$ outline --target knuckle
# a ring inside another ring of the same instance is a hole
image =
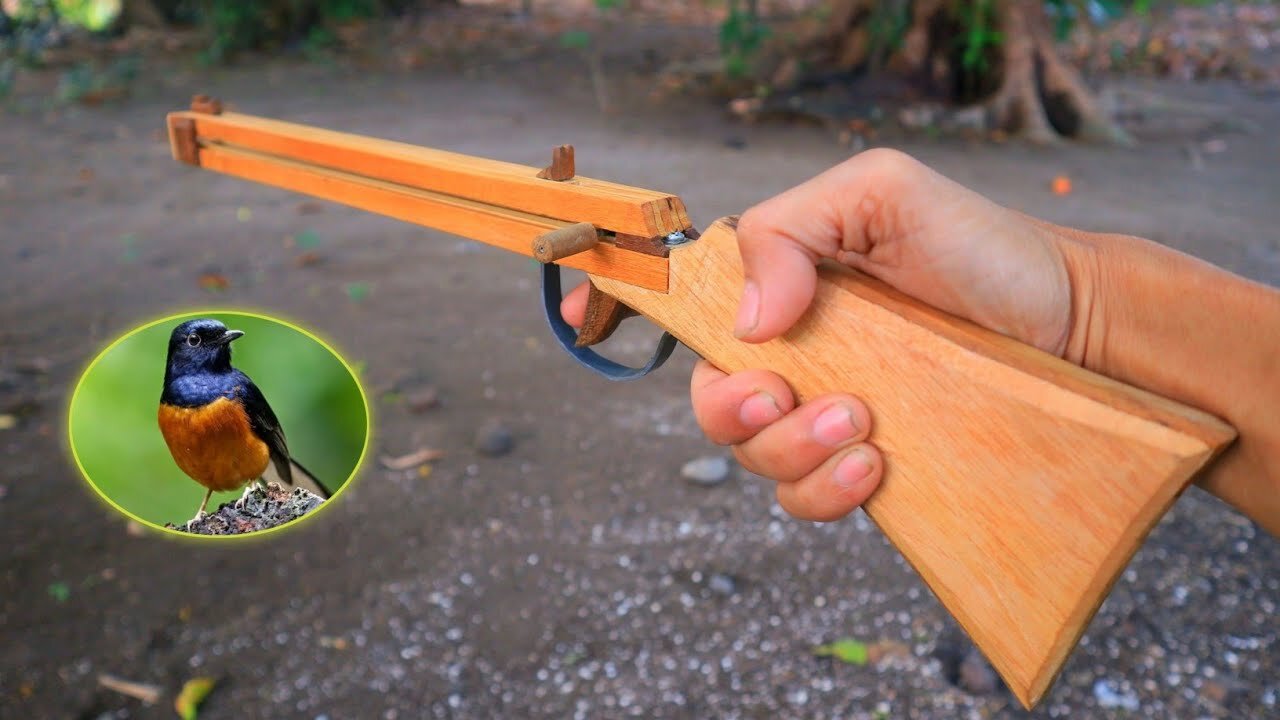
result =
[[[872,172],[879,178],[889,180],[908,179],[914,176],[923,166],[920,162],[910,155],[897,149],[887,148],[873,148],[858,154],[852,160],[852,164],[856,165],[859,172]]]

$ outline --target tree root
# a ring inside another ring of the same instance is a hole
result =
[[[939,0],[894,0],[901,3],[909,2],[909,24],[896,47],[887,53],[871,39],[869,22],[880,0],[829,0],[826,13],[797,32],[799,45],[776,50],[777,60],[772,77],[774,87],[784,90],[805,84],[798,69],[806,64],[830,75],[887,70],[923,81],[931,94],[942,94],[950,102],[976,101],[983,113],[987,130],[1001,130],[1035,143],[1052,144],[1064,138],[1131,146],[1133,139],[1111,119],[1084,82],[1078,71],[1059,56],[1040,0],[998,0],[999,29],[1005,41],[989,55],[990,73],[982,88],[960,88],[961,61],[955,40],[961,31],[949,3]]]
[[[1003,46],[1002,81],[999,90],[985,102],[993,127],[1009,130],[1032,142],[1050,144],[1064,137],[1111,144],[1132,145],[1133,139],[1103,112],[1078,73],[1057,54],[1040,5],[1022,0],[1007,0],[1002,7]]]

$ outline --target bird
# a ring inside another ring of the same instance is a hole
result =
[[[264,474],[271,465],[280,483],[289,487],[301,486],[325,500],[332,496],[327,487],[290,455],[283,428],[259,387],[244,373],[231,365],[231,343],[245,334],[228,328],[218,320],[204,318],[185,321],[174,328],[169,337],[164,382],[158,410],[159,429],[178,468],[207,490],[195,516],[186,526],[203,518],[212,493],[235,490],[254,482],[266,485]]]

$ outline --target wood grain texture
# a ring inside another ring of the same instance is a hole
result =
[[[395,184],[218,144],[201,145],[199,153],[199,165],[206,169],[302,193],[484,242],[523,255],[532,256],[533,241],[546,233],[569,226],[567,222]],[[659,292],[665,292],[667,285],[667,260],[629,251],[601,242],[590,249],[560,260],[561,265],[617,279]]]
[[[802,401],[831,392],[850,392],[866,401],[873,415],[872,439],[886,456],[884,481],[864,508],[968,632],[1026,707],[1042,698],[1108,590],[1149,531],[1199,469],[1235,436],[1232,429],[1214,417],[1088,372],[1059,359],[923,305],[877,281],[844,268],[822,267],[816,301],[799,323],[783,337],[757,346],[738,341],[731,334],[743,277],[732,221],[720,221],[697,241],[671,250],[669,293],[653,293],[605,278],[591,278],[597,287],[645,315],[725,371],[767,367],[786,378]]]
[[[223,144],[415,188],[573,222],[589,222],[602,230],[651,237],[684,230],[691,226],[681,199],[672,195],[579,176],[561,182],[538,178],[539,168],[497,161],[230,112],[219,115],[179,111],[169,115],[171,127],[174,119],[185,118],[195,121],[198,136],[203,144]]]

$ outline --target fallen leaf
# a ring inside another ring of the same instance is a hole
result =
[[[241,206],[236,210],[236,219],[241,222],[249,222],[252,218],[252,212],[250,208]]]
[[[19,688],[19,694],[24,699],[30,698],[34,693],[34,685],[29,682],[24,682]]]
[[[316,231],[308,229],[296,235],[295,240],[297,247],[304,249],[313,249],[322,244],[322,238]]]
[[[70,587],[64,582],[56,582],[48,585],[47,590],[48,595],[55,600],[60,603],[66,602],[69,598],[70,594]]]
[[[226,276],[219,273],[204,273],[199,278],[199,285],[204,289],[212,292],[223,291],[229,288],[230,282]]]
[[[323,256],[314,251],[307,251],[295,256],[293,262],[296,267],[302,268],[314,266],[323,262]]]
[[[97,175],[92,167],[81,167],[77,174],[79,181],[87,183],[93,181]]]
[[[433,466],[429,464],[425,464],[418,467],[417,474],[420,479],[424,479],[429,478],[433,471]]]
[[[17,424],[17,420],[15,416],[11,414],[0,414],[0,430],[5,430],[14,428]]]
[[[380,456],[379,461],[386,468],[392,470],[403,470],[415,467],[439,459],[444,456],[444,452],[437,449],[424,448],[409,454],[396,457]]]
[[[187,681],[175,699],[174,706],[177,713],[184,720],[196,720],[199,706],[207,697],[213,689],[216,683],[215,678],[205,677],[198,677]]]
[[[140,700],[149,706],[159,701],[163,690],[157,685],[126,680],[109,674],[100,674],[97,681],[100,686],[113,691]]]
[[[188,622],[192,616],[192,608],[188,605],[183,605],[178,612],[178,617],[181,622]]]
[[[360,302],[368,296],[370,290],[368,283],[347,283],[344,287],[346,293],[350,300],[354,302]]]
[[[883,640],[871,644],[867,648],[867,657],[868,661],[874,664],[891,657],[902,658],[907,658],[912,655],[910,647],[903,643],[889,640]]]
[[[869,655],[867,645],[857,640],[844,638],[829,644],[813,647],[813,654],[820,657],[832,657],[842,662],[859,666],[867,664]]]
[[[1071,180],[1066,175],[1059,175],[1054,178],[1051,184],[1051,189],[1054,194],[1062,196],[1070,194],[1073,188]]]

